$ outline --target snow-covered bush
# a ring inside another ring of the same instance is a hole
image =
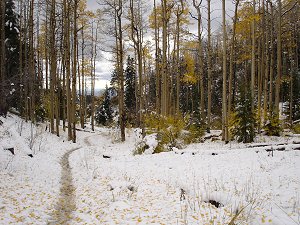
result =
[[[158,144],[154,151],[154,153],[158,153],[172,149],[172,147],[175,147],[180,148],[180,138],[183,130],[185,126],[184,120],[182,118],[178,118],[171,116],[163,116],[153,113],[148,115],[147,115],[145,120],[145,124],[147,128],[147,132],[151,134],[153,133],[157,133],[157,138]]]
[[[157,138],[158,143],[153,153],[158,153],[172,150],[174,147],[179,149],[183,148],[184,144],[188,144],[195,141],[195,140],[200,138],[203,134],[203,129],[199,126],[196,125],[189,120],[189,117],[185,117],[185,118],[177,116],[163,116],[153,113],[146,115],[145,123],[147,130],[147,134],[151,134],[155,133]]]
[[[157,148],[158,144],[157,138],[157,134],[156,133],[152,133],[154,134],[147,135],[138,143],[133,153],[133,155],[149,154],[153,154]]]

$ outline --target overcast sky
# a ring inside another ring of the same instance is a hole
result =
[[[97,89],[101,89],[105,88],[105,85],[109,83],[113,67],[111,62],[110,62],[105,59],[111,59],[111,55],[107,53],[102,53],[102,56],[97,63],[96,68],[96,73],[97,77],[96,86]],[[221,25],[221,20],[222,0],[212,0],[211,4],[212,32],[216,31]],[[227,20],[230,20],[230,18],[233,14],[234,6],[231,0],[226,0],[226,6]],[[98,2],[102,0],[87,0],[89,10],[95,10],[100,7]],[[206,0],[203,0],[203,11],[202,9],[203,24],[206,29],[207,21],[207,17],[206,4]],[[190,24],[190,31],[196,34],[197,31],[196,24]],[[149,0],[147,3],[152,10],[153,4],[153,0]],[[188,0],[188,5],[192,6],[192,0]],[[192,18],[190,23],[196,23]],[[160,2],[160,0],[156,0],[158,5]],[[193,8],[194,7],[190,7],[192,11],[193,14]],[[151,39],[150,35],[148,39]],[[206,33],[206,30],[203,31]],[[148,19],[148,17],[145,18]]]

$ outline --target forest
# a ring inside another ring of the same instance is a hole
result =
[[[167,130],[169,126],[174,128],[168,142],[177,137],[182,129],[190,131],[189,142],[197,142],[205,132],[212,130],[222,130],[222,140],[226,143],[235,139],[241,142],[253,142],[255,136],[262,133],[279,136],[285,128],[299,133],[300,105],[300,6],[298,0],[236,0],[232,2],[222,1],[219,9],[211,8],[216,5],[209,0],[155,0],[151,1],[135,0],[100,0],[96,9],[90,11],[85,0],[1,0],[0,65],[0,111],[3,116],[10,109],[32,123],[48,121],[50,132],[60,136],[60,125],[68,134],[68,139],[76,142],[76,127],[84,128],[89,123],[93,130],[95,125],[116,126],[120,128],[120,138],[125,141],[125,127],[137,127],[143,129],[143,136],[150,130]],[[95,94],[96,64],[106,52],[112,56],[113,68],[111,81],[100,97]],[[220,10],[217,18],[211,17],[214,10]],[[226,6],[229,2],[233,8],[226,11]]]
[[[0,0],[0,224],[73,225],[138,225],[300,225],[300,0],[44,0]]]

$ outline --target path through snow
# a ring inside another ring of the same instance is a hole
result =
[[[67,224],[67,222],[72,220],[72,213],[77,210],[76,209],[76,195],[75,190],[76,190],[73,184],[72,170],[70,166],[69,159],[70,155],[75,151],[80,149],[83,147],[79,147],[71,150],[65,153],[62,158],[60,162],[62,169],[60,183],[61,184],[60,191],[60,196],[54,211],[52,218],[48,223],[48,225],[63,224]],[[83,141],[86,146],[91,146],[91,144],[88,139],[88,138],[92,136],[87,136],[89,137],[85,137]]]
[[[64,154],[60,162],[61,168],[62,166],[61,179],[60,196],[56,206],[56,211],[55,209],[54,214],[51,220],[48,224],[50,225],[59,224],[66,224],[72,217],[72,212],[76,210],[75,193],[75,189],[73,185],[71,168],[69,164],[69,157],[72,153],[81,148],[76,148],[71,150]]]

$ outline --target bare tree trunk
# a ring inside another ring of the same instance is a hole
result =
[[[35,68],[34,49],[34,36],[33,38],[34,32],[34,17],[33,19],[34,13],[34,0],[31,0],[30,4],[29,25],[29,72],[30,81],[29,84],[29,89],[30,105],[29,103],[30,109],[30,116],[31,122],[35,123],[35,92],[34,88],[35,80]]]
[[[140,9],[134,9],[134,5],[133,0],[130,0],[130,5],[131,33],[131,37],[134,44],[135,51],[137,55],[138,69],[139,84],[138,91],[138,100],[139,104],[138,117],[138,122],[141,129],[144,130],[143,123],[143,116],[144,106],[143,85],[143,66],[142,39],[142,32],[141,25],[142,19],[140,16]],[[136,10],[137,11],[139,15],[137,16],[134,15],[134,10]],[[140,24],[140,26],[139,26],[136,24]],[[138,21],[136,21],[137,19],[138,17]]]
[[[229,78],[229,82],[228,101],[228,116],[230,117],[232,113],[231,111],[232,109],[233,90],[233,84],[234,66],[234,57],[235,43],[236,29],[236,25],[238,17],[237,13],[238,13],[239,0],[236,0],[235,6],[235,10],[233,24],[233,31],[231,40],[230,55],[230,65]]]
[[[211,117],[212,99],[212,58],[211,39],[211,0],[207,0],[208,10],[208,51],[207,60],[208,78],[208,91],[207,96],[208,94],[207,113],[207,132],[210,133],[211,125]]]
[[[222,0],[222,7],[223,33],[223,81],[222,108],[222,114],[223,138],[226,144],[229,140],[228,137],[228,126],[227,107],[227,62],[226,47],[227,49],[226,40],[226,21],[225,0]]]
[[[257,108],[257,117],[258,133],[260,133],[261,123],[261,110],[262,86],[262,73],[263,73],[261,64],[262,63],[262,55],[263,55],[262,50],[262,45],[261,41],[259,42],[258,43],[258,50],[257,48],[258,55],[257,72]]]
[[[0,3],[0,13],[1,11],[0,18],[0,62],[0,115],[2,114],[6,114],[6,100],[4,86],[5,78],[6,74],[5,67],[5,57],[6,59],[5,52],[5,1],[2,0]]]
[[[271,2],[270,3],[271,11],[270,30],[271,34],[270,39],[270,47],[271,51],[270,56],[270,79],[269,96],[269,110],[270,114],[272,113],[274,108],[273,101],[273,86],[274,68],[274,41],[273,20],[274,22],[273,6]]]
[[[29,84],[29,78],[28,74],[29,70],[29,66],[28,51],[29,51],[28,46],[29,45],[25,44],[24,49],[24,73],[25,75],[23,80],[24,82],[24,93],[25,117],[25,121],[27,122],[30,118],[30,112],[29,105],[30,107]],[[28,6],[28,1],[27,4],[25,2],[24,7],[24,12],[23,10],[24,16],[24,41],[27,42],[28,40],[28,14],[27,10]]]
[[[22,15],[23,9],[23,0],[20,0],[19,3],[19,13],[20,17],[19,22],[20,29],[19,30],[19,46],[20,50],[19,55],[19,71],[20,83],[23,85],[20,85],[20,97],[19,95],[20,103],[20,112],[21,116],[24,116],[24,110],[23,106],[24,98],[24,90],[23,86],[24,82],[23,71],[23,45],[22,47],[23,39],[23,13]],[[0,104],[1,106],[1,101]],[[1,50],[1,46],[0,48]],[[1,80],[0,82],[1,84]]]
[[[95,123],[94,120],[94,110],[95,112],[94,105],[95,107],[94,100],[95,100],[94,97],[95,93],[94,95],[94,67],[93,69],[95,58],[95,50],[94,48],[96,47],[94,35],[94,21],[92,24],[92,41],[91,46],[92,44],[91,53],[91,57],[90,61],[91,67],[90,73],[91,79],[90,83],[91,85],[91,91],[90,89],[91,97],[91,127],[93,132],[94,130]]]
[[[84,128],[85,119],[84,108],[84,92],[85,86],[84,82],[85,78],[85,64],[84,66],[85,60],[85,56],[84,52],[85,40],[84,30],[82,27],[81,34],[82,38],[81,59],[81,84],[80,101],[80,118],[81,128]]]
[[[252,43],[251,60],[251,110],[254,111],[255,93],[255,58],[255,45],[256,47],[255,40],[255,22],[254,17],[251,22],[251,33]],[[256,12],[255,7],[255,0],[253,0],[253,14],[254,16]]]
[[[197,21],[198,42],[198,69],[199,77],[200,97],[200,119],[201,123],[204,123],[205,117],[204,110],[205,112],[204,105],[204,84],[203,80],[204,75],[203,70],[203,55],[202,38],[202,34],[201,30],[202,22],[201,8],[202,0],[199,1],[199,3],[196,2],[196,0],[193,0],[193,5],[197,12],[197,17],[195,18]]]
[[[123,66],[124,60],[123,39],[122,21],[123,7],[123,2],[122,0],[118,0],[118,6],[116,10],[116,16],[117,28],[116,26],[118,36],[117,41],[118,39],[118,44],[117,42],[118,48],[118,65],[119,85],[119,116],[121,135],[121,141],[124,142],[125,140],[125,120],[124,99],[124,75]]]
[[[56,74],[57,66],[56,51],[55,40],[56,20],[55,15],[56,13],[55,0],[51,0],[50,23],[50,55],[51,59],[50,60],[50,93],[51,97],[50,104],[50,127],[51,133],[54,133],[55,131],[54,127],[55,103],[56,96],[55,91],[56,78],[57,76]]]
[[[93,98],[93,102],[92,107],[93,109],[92,112],[93,110],[92,119],[94,125],[95,124],[95,87],[96,71],[96,67],[97,51],[98,35],[98,27],[99,25],[97,21],[97,24],[95,34],[94,50],[93,57],[94,55],[93,60],[93,64],[92,69],[93,67],[93,73],[92,86]],[[93,124],[93,129],[94,131],[94,126]]]
[[[74,0],[74,7],[73,26],[73,39],[74,37],[73,44],[73,55],[72,82],[72,139],[73,143],[76,143],[76,119],[77,121],[76,114],[76,105],[77,99],[76,90],[77,70],[77,56],[78,50],[77,52],[78,46],[78,35],[77,20],[78,0]]]
[[[159,55],[159,33],[157,19],[157,15],[156,0],[154,0],[154,22],[155,40],[155,64],[156,82],[156,113],[160,113],[161,104],[160,97],[160,83],[161,85],[160,78],[160,74]]]
[[[291,63],[291,69],[290,78],[290,82],[289,105],[289,121],[291,129],[293,125],[293,87],[294,83],[293,78],[294,80],[294,74],[296,70],[295,68],[295,64],[292,55],[293,50],[290,46],[289,53],[289,55]],[[293,45],[298,45],[293,41]]]
[[[258,129],[260,133],[261,125],[261,107],[262,102],[261,102],[264,91],[265,69],[265,62],[266,64],[265,57],[265,53],[266,55],[265,48],[266,43],[265,40],[265,8],[264,0],[261,0],[261,11],[262,9],[261,15],[262,19],[261,20],[261,37],[260,44],[261,48],[259,54],[260,54],[260,58],[259,63],[260,61],[259,67],[260,71],[259,75],[258,90]]]
[[[73,140],[72,125],[72,105],[71,94],[72,96],[71,89],[71,74],[70,53],[70,21],[69,17],[70,9],[70,3],[66,1],[68,0],[63,0],[63,5],[64,25],[64,55],[65,61],[64,59],[65,64],[66,76],[66,83],[67,103],[66,107],[67,111],[68,131],[68,141]]]
[[[176,36],[177,41],[176,54],[176,115],[179,116],[180,112],[180,25],[181,17],[183,13],[184,8],[183,7],[183,1],[181,0],[180,2],[180,6],[178,6],[176,14],[176,30],[177,38]]]
[[[279,118],[279,110],[280,92],[281,81],[282,69],[282,44],[281,37],[282,29],[281,25],[282,25],[281,19],[282,9],[281,0],[277,0],[278,4],[277,26],[277,72],[275,90],[275,113],[278,118]]]
[[[265,14],[268,13],[268,4],[263,0],[263,20],[264,20],[263,24],[263,29],[265,29],[265,32],[266,38],[264,43],[266,44],[265,53],[264,53],[266,56],[266,62],[264,74],[264,93],[263,112],[263,122],[264,124],[267,120],[268,104],[268,84],[269,78],[268,80],[269,74],[270,53],[269,48],[270,48],[269,41],[269,29],[270,27],[268,25],[268,17],[266,18]],[[267,7],[267,11],[265,11],[265,3]],[[267,18],[267,23],[266,21]]]
[[[163,31],[162,42],[163,47],[162,48],[162,83],[161,102],[161,113],[163,116],[167,116],[168,112],[168,97],[167,90],[168,86],[167,69],[167,24],[168,26],[167,19],[167,0],[162,0],[162,24],[163,22],[162,31]]]

